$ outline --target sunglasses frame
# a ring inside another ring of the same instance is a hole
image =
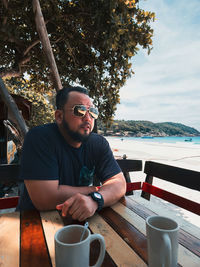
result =
[[[99,112],[98,114],[98,110],[97,108],[92,106],[88,108],[84,105],[79,104],[81,105],[76,104],[78,105],[74,105],[71,110],[73,110],[73,114],[78,117],[84,117],[86,114],[87,111],[91,117],[91,118],[96,119],[98,118]],[[82,113],[78,110],[77,109],[77,113],[76,115],[75,108],[78,107],[82,107],[83,109],[83,107],[85,108],[81,111],[84,113]],[[92,112],[91,108],[92,109],[94,109],[97,113]]]

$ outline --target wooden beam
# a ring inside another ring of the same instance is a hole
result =
[[[160,198],[164,200],[174,204],[189,211],[194,213],[198,215],[200,215],[200,203],[197,203],[188,199],[182,197],[167,191],[160,188],[154,186],[145,182],[144,182],[142,186],[142,191],[144,191]]]
[[[144,172],[150,176],[151,176],[170,182],[186,187],[192,189],[200,191],[200,172],[182,168],[172,166],[160,163],[148,161],[146,161],[145,164]],[[150,182],[146,180],[146,182],[148,182],[149,183]]]
[[[28,132],[28,128],[26,125],[25,121],[18,108],[14,100],[10,94],[9,93],[7,89],[4,84],[3,80],[0,77],[0,93],[3,101],[7,106],[11,114],[15,119],[15,121],[24,139],[25,134]]]

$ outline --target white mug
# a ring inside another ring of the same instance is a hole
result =
[[[160,216],[151,216],[146,219],[147,244],[148,252],[148,259],[149,267],[177,267],[178,249],[178,233],[179,227],[177,223],[173,220],[169,218]]]
[[[62,228],[58,230],[55,234],[55,255],[56,267],[89,267],[90,243],[97,239],[100,243],[100,253],[97,262],[91,267],[100,267],[104,259],[105,253],[105,242],[103,236],[99,234],[91,234],[89,229],[81,225],[70,225]],[[83,231],[85,232],[82,238]],[[82,241],[79,240],[82,239]]]

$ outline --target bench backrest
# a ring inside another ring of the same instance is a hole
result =
[[[21,167],[17,164],[1,164],[0,167],[0,195],[3,196],[4,196],[5,192],[4,191],[4,186],[8,187],[13,187],[13,184],[17,184],[16,185],[21,181],[19,178],[19,167]],[[16,197],[6,197],[0,198],[0,209],[7,209],[16,207],[19,200],[19,196],[14,196]]]
[[[199,215],[200,215],[200,204],[185,198],[179,195],[174,194],[164,189],[161,189],[152,185],[153,181],[153,177],[155,177],[179,185],[195,190],[200,191],[200,172],[186,169],[172,166],[155,162],[147,161],[145,164],[144,172],[146,173],[146,179],[142,186],[142,192],[141,196],[148,200],[150,199],[150,195],[154,195],[174,204],[190,211]]]
[[[122,159],[116,159],[117,162],[123,173],[127,183],[127,191],[126,195],[133,195],[133,190],[136,190],[141,189],[141,182],[135,183],[131,183],[130,174],[129,172],[140,171],[142,171],[142,160],[123,159]],[[99,181],[98,177],[94,177],[94,182],[92,183],[96,186],[100,186],[100,179]]]
[[[130,172],[138,171],[142,171],[142,160],[124,159],[118,159],[116,160],[122,171],[126,180],[127,184],[127,190],[126,195],[133,195],[133,190],[135,190],[139,189],[140,186],[141,188],[141,183],[135,183],[134,185],[135,186],[130,186],[131,180],[130,176]],[[133,182],[132,184],[133,185]]]
[[[144,172],[145,173],[149,176],[155,177],[166,181],[170,182],[192,189],[200,191],[200,172],[195,171],[187,169],[176,167],[168,165],[150,161],[146,161],[145,163]]]
[[[132,181],[130,180],[130,176],[129,172],[138,171],[142,171],[142,160],[123,159],[118,159],[116,160],[122,171],[125,177],[127,182],[128,182]]]

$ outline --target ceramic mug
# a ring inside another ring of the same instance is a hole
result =
[[[146,219],[147,244],[148,250],[148,259],[149,267],[177,267],[178,249],[178,233],[179,227],[177,223],[173,220],[167,217],[159,216],[151,216]]]
[[[90,230],[81,225],[70,225],[62,228],[57,231],[54,238],[55,242],[55,255],[56,267],[89,267],[90,245],[94,240],[98,240],[100,243],[100,253],[98,258],[96,264],[91,267],[100,267],[104,259],[105,253],[105,242],[103,236],[99,234],[91,234]],[[82,238],[83,231],[85,232]],[[82,241],[79,240],[82,239]]]

